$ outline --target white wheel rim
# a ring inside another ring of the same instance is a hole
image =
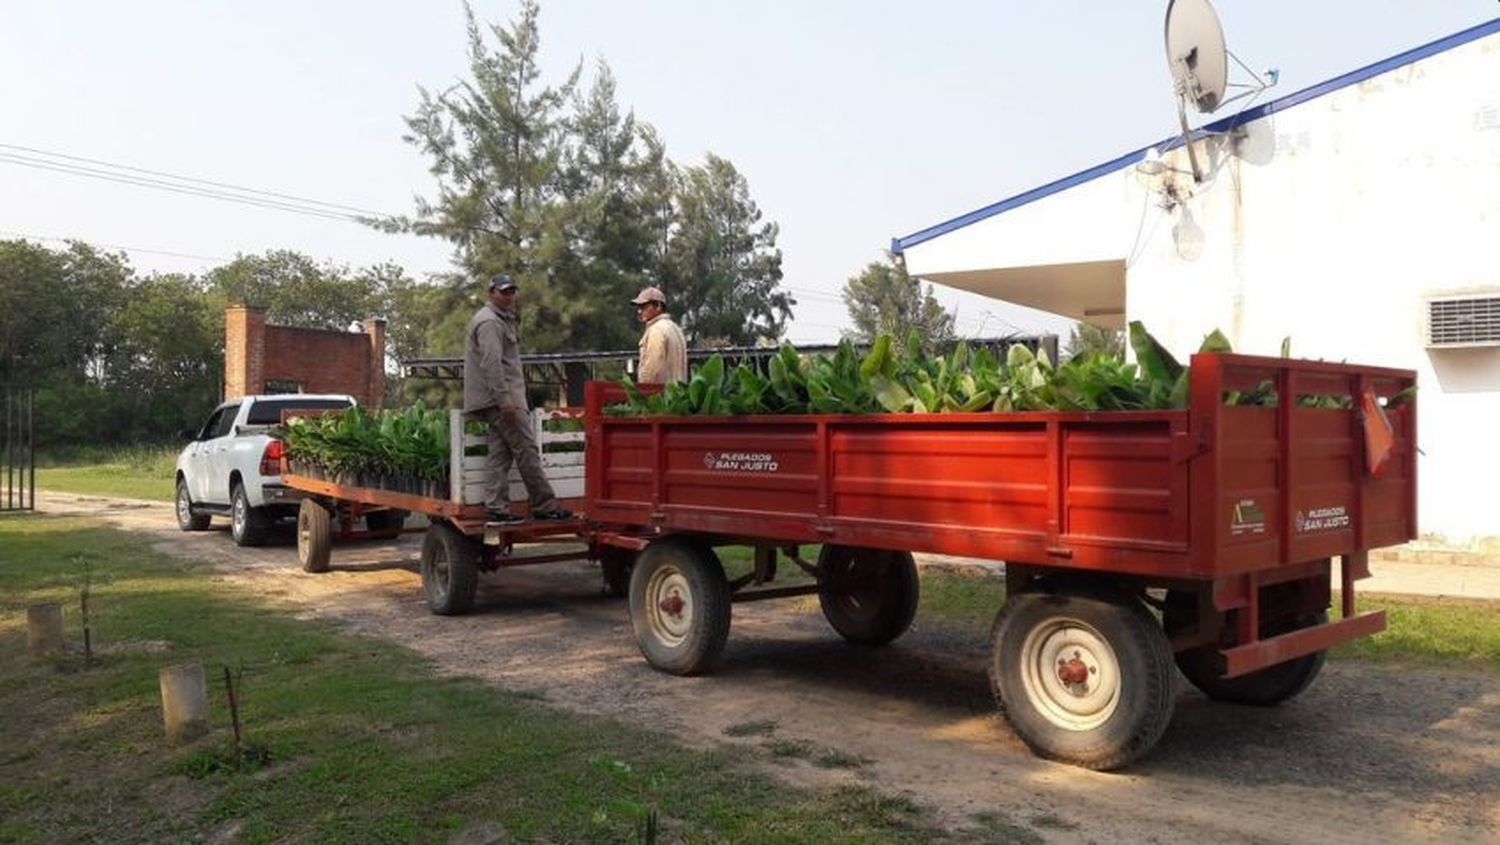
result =
[[[243,532],[246,514],[246,506],[243,496],[236,496],[233,505],[233,526],[236,534],[242,534]]]
[[[433,557],[429,568],[432,588],[435,594],[440,601],[447,597],[450,569],[445,550],[439,548]]]
[[[1035,709],[1056,726],[1069,730],[1082,731],[1092,730],[1107,722],[1118,707],[1120,696],[1119,662],[1112,648],[1096,629],[1076,619],[1054,618],[1037,625],[1027,634],[1021,649],[1021,679],[1027,698]]]
[[[185,486],[179,486],[176,505],[178,518],[181,523],[185,524],[189,521],[191,516],[189,499]]]
[[[694,604],[690,586],[682,572],[674,566],[664,566],[653,573],[647,586],[645,600],[647,616],[653,636],[667,646],[674,647],[681,645],[688,637],[693,622]]]
[[[311,546],[311,532],[310,528],[311,520],[310,516],[303,511],[298,518],[298,549],[304,560],[310,556]]]

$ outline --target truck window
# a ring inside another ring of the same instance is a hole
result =
[[[227,408],[215,409],[198,433],[197,438],[200,441],[212,439]]]
[[[238,411],[240,406],[236,404],[221,409],[221,415],[218,420],[214,430],[210,435],[211,438],[223,437],[229,434],[235,420],[238,415]]]
[[[347,399],[304,399],[288,398],[286,399],[261,400],[254,403],[249,412],[247,425],[271,425],[281,423],[283,411],[318,411],[343,410],[353,404]]]

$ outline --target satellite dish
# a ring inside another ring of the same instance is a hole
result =
[[[1193,103],[1200,113],[1212,113],[1222,103],[1228,81],[1228,52],[1222,27],[1210,0],[1170,0],[1165,18],[1165,41],[1167,58],[1178,96]]]

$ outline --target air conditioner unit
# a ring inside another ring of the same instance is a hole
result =
[[[1432,348],[1454,348],[1500,346],[1500,291],[1491,293],[1452,295],[1429,298],[1427,302],[1427,347]]]

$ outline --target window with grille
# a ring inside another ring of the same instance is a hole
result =
[[[1500,293],[1478,295],[1446,296],[1428,300],[1427,343],[1429,347],[1455,347],[1500,346]]]

